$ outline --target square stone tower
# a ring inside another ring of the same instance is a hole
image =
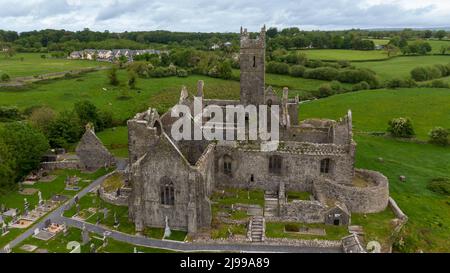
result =
[[[259,37],[252,39],[246,29],[241,29],[240,58],[240,72],[241,70],[240,79],[240,95],[241,103],[245,105],[250,104],[259,105],[264,103],[265,77],[265,34],[266,30],[264,26],[261,30]]]

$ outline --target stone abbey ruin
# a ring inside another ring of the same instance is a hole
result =
[[[130,219],[135,223],[136,232],[142,232],[147,227],[164,227],[167,220],[172,228],[195,234],[201,229],[210,227],[212,218],[210,197],[214,191],[229,188],[264,190],[266,196],[262,220],[311,223],[322,223],[334,225],[350,225],[352,213],[374,213],[383,211],[389,203],[388,179],[379,172],[354,169],[356,145],[353,139],[351,110],[340,121],[311,119],[300,122],[301,106],[298,98],[290,98],[287,87],[279,95],[271,87],[265,88],[265,27],[256,39],[251,38],[246,29],[241,29],[241,45],[240,58],[241,80],[240,101],[216,100],[207,100],[202,80],[198,83],[197,98],[201,100],[203,106],[218,105],[224,108],[228,105],[277,105],[280,109],[280,140],[278,149],[271,151],[263,150],[257,141],[225,141],[187,140],[175,141],[170,135],[171,128],[176,119],[171,116],[171,111],[160,116],[154,108],[138,114],[128,122],[129,148],[129,163],[127,174],[131,191],[128,202]],[[307,192],[311,194],[311,200],[297,200],[288,202],[286,191]],[[194,101],[183,87],[179,103],[192,108]],[[226,127],[236,129],[237,124],[226,123]],[[103,165],[109,163],[109,156],[105,155]],[[95,161],[96,166],[103,164]]]

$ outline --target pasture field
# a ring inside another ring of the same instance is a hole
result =
[[[376,62],[357,62],[351,63],[357,67],[369,68],[374,71],[379,75],[382,80],[387,80],[395,78],[405,78],[410,77],[410,73],[413,68],[420,66],[424,66],[438,64],[446,64],[450,63],[450,55],[446,56],[399,56],[388,60]]]
[[[346,114],[348,109],[352,109],[353,114],[354,131],[375,132],[385,132],[388,125],[388,121],[393,118],[402,117],[409,117],[412,121],[417,137],[422,140],[426,140],[428,132],[435,126],[440,126],[446,128],[450,128],[450,89],[415,88],[413,89],[406,89],[390,90],[386,89],[378,90],[362,91],[342,94],[302,104],[300,107],[300,119],[313,118],[327,118],[338,119]]]
[[[310,49],[306,50],[300,50],[300,52],[305,53],[308,58],[313,59],[332,61],[344,60],[351,61],[378,60],[382,60],[388,58],[387,54],[381,50],[373,50],[369,51],[355,50],[333,49]]]
[[[388,39],[370,39],[368,40],[372,40],[375,44],[376,45],[386,45],[391,41]]]
[[[35,76],[49,73],[58,72],[88,68],[92,68],[110,65],[107,63],[103,63],[94,61],[80,60],[72,60],[64,59],[50,58],[50,54],[44,54],[48,58],[43,59],[39,53],[19,53],[10,58],[0,57],[0,74],[6,73],[12,78],[30,76]]]
[[[173,102],[178,100],[182,86],[186,85],[188,89],[192,94],[196,94],[196,87],[197,81],[201,79],[205,81],[205,91],[208,97],[213,98],[219,96],[224,92],[229,95],[233,94],[236,99],[239,95],[239,82],[228,81],[201,76],[192,76],[185,78],[170,77],[166,78],[138,79],[136,90],[131,90],[124,86],[114,87],[109,84],[107,80],[106,71],[99,71],[83,75],[81,77],[70,79],[64,79],[38,83],[32,85],[18,91],[0,91],[0,105],[11,106],[16,106],[22,109],[33,106],[45,105],[50,107],[59,112],[72,109],[74,104],[79,101],[86,100],[92,101],[98,108],[111,111],[115,119],[125,120],[133,116],[138,112],[144,110],[150,105],[157,108],[162,112],[166,110],[173,105]],[[127,71],[121,70],[117,73],[122,83],[125,83],[127,79]],[[158,99],[150,99],[154,94],[158,94]]]

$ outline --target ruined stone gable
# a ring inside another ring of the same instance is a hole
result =
[[[96,135],[93,127],[87,124],[86,130],[79,143],[76,149],[76,153],[80,160],[81,166],[86,170],[90,171],[94,171],[100,168],[105,167],[110,167],[115,165],[115,159],[113,155],[108,151],[101,141]]]

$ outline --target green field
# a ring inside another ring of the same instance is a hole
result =
[[[81,60],[74,60],[50,58],[50,54],[48,54],[46,59],[41,58],[42,54],[30,53],[19,53],[10,58],[0,58],[0,74],[7,73],[11,78],[29,76],[35,76],[49,73],[75,70],[85,68],[91,68],[103,66],[107,66],[107,63],[101,63],[93,61]]]
[[[446,128],[450,128],[450,89],[442,89],[417,88],[415,89],[379,90],[363,91],[338,95],[323,99],[303,104],[300,107],[300,119],[313,118],[328,118],[337,119],[345,115],[348,109],[352,110],[353,114],[354,130],[359,131],[371,132],[378,131],[385,132],[389,119],[400,117],[410,117],[418,137],[423,140],[427,139],[427,134],[433,127],[438,126]]]
[[[201,79],[205,81],[205,91],[208,97],[212,98],[220,96],[224,93],[233,94],[236,99],[239,95],[239,83],[206,77],[207,76],[193,76],[186,78],[171,77],[165,78],[139,79],[137,85],[138,90],[130,90],[126,87],[113,87],[107,82],[106,71],[99,71],[83,75],[84,76],[78,78],[56,80],[48,82],[38,83],[17,91],[0,91],[0,105],[16,106],[23,110],[28,107],[33,106],[45,105],[50,107],[59,112],[65,110],[69,110],[73,108],[74,103],[83,100],[90,100],[101,109],[111,111],[116,119],[125,120],[132,117],[138,112],[145,110],[150,105],[156,107],[161,111],[165,111],[175,103],[179,98],[181,88],[184,84],[192,94],[196,94],[196,87],[197,81]],[[121,81],[125,82],[127,78],[126,71],[121,70],[118,74]],[[157,94],[157,99],[151,97]],[[126,96],[125,100],[122,96]]]
[[[350,61],[377,60],[388,59],[387,54],[383,51],[378,51],[372,50],[368,51],[354,50],[332,49],[312,49],[310,50],[300,50],[300,52],[305,53],[307,57],[311,59],[315,59],[331,61],[345,60]]]
[[[386,45],[391,41],[388,39],[370,39],[368,40],[372,40],[375,44],[376,45]]]
[[[98,133],[97,135],[103,143],[108,150],[115,156],[124,158],[128,157],[128,128],[125,126],[119,127],[108,129]]]
[[[446,64],[450,63],[450,55],[448,56],[399,56],[385,61],[375,62],[364,62],[352,63],[357,67],[361,67],[368,68],[374,71],[379,75],[382,80],[386,80],[394,78],[403,78],[410,77],[410,73],[413,68],[420,66],[425,66],[437,64]]]

